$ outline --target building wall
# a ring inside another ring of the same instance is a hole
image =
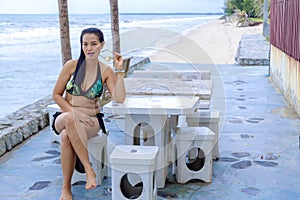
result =
[[[272,0],[270,6],[270,43],[278,48],[290,56],[294,58],[300,62],[300,4],[300,0]]]
[[[300,116],[300,62],[298,61],[294,58],[288,55],[281,50],[276,47],[272,45],[271,44],[270,65],[270,72],[271,78],[274,83],[280,90],[284,95],[287,101],[292,105],[299,116]]]
[[[270,25],[270,41],[271,45],[270,60],[270,74],[272,79],[275,84],[282,92],[291,105],[294,107],[300,117],[300,19],[300,0],[271,0],[270,9],[270,16],[271,20]]]

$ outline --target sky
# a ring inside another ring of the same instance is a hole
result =
[[[201,13],[214,12],[223,12],[224,0],[152,0],[148,1],[144,0],[119,0],[119,13],[147,13],[151,12],[158,13],[191,12]],[[58,0],[0,0],[0,14],[58,14]],[[68,9],[69,14],[98,14],[109,13],[109,0],[68,0]]]

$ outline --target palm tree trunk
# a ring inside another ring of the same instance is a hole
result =
[[[118,4],[118,0],[110,0],[110,5],[111,23],[111,29],[113,45],[113,51],[116,52],[120,52],[120,42],[119,25],[119,21]]]
[[[67,0],[58,0],[59,12],[60,33],[61,43],[62,65],[63,64],[72,58],[71,53],[70,37],[69,30],[68,10],[68,7]]]
[[[268,22],[269,12],[268,7],[269,3],[268,0],[264,0],[263,15],[263,35],[265,36],[269,36],[268,26]]]

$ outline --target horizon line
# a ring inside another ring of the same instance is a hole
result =
[[[221,15],[225,13],[221,12],[164,12],[131,12],[122,12],[124,13],[119,13],[119,15]],[[58,15],[58,13],[0,13],[0,15]],[[111,13],[69,13],[69,15],[104,15],[109,14]]]

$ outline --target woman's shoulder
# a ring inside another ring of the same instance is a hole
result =
[[[79,59],[75,59],[73,60],[68,60],[64,65],[65,70],[71,71],[73,73],[75,71],[78,60]]]
[[[73,59],[69,60],[63,65],[67,67],[74,66],[76,67],[76,65],[78,61],[78,59]]]
[[[100,71],[101,69],[102,74],[105,74],[113,72],[113,71],[112,67],[109,66],[101,62],[99,62],[100,66]]]

